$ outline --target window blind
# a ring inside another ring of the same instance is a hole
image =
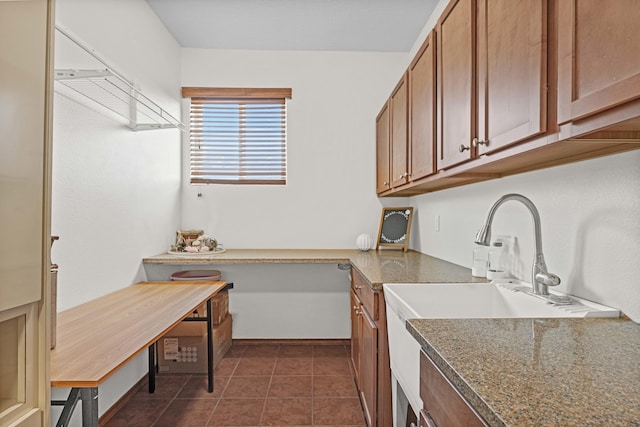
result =
[[[229,89],[225,89],[222,95],[212,96],[209,92],[202,96],[202,90],[191,94],[190,121],[190,183],[199,184],[227,183],[232,184],[286,184],[286,97],[269,98],[256,96],[256,89],[247,94],[246,89],[238,97],[230,97]],[[183,96],[190,93],[183,88]]]

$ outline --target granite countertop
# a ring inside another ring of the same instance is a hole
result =
[[[640,426],[640,325],[625,319],[444,319],[432,320],[420,319],[407,321],[407,328],[449,380],[490,426],[536,427],[541,426]]]
[[[353,249],[228,249],[220,254],[202,255],[175,255],[166,253],[142,259],[144,264],[198,265],[256,263],[349,263],[365,277],[373,289],[382,289],[382,283],[420,283],[459,282],[466,283],[475,281],[486,282],[486,280],[472,277],[470,269],[414,251],[403,252],[399,250],[372,250],[365,252]]]

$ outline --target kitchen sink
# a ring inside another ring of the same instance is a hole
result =
[[[385,301],[401,319],[422,318],[514,318],[597,317],[619,317],[619,311],[590,301],[574,297],[571,304],[555,305],[546,300],[527,293],[523,289],[531,289],[520,281],[510,280],[502,282],[450,284],[383,284]]]
[[[430,319],[473,318],[554,318],[587,317],[620,317],[620,311],[586,300],[571,296],[571,302],[560,305],[525,292],[531,289],[531,285],[521,281],[505,279],[488,283],[390,284],[383,284],[386,306],[390,361],[393,379],[394,409],[394,425],[397,418],[395,414],[398,409],[397,388],[401,386],[404,395],[416,414],[422,407],[422,402],[419,396],[419,363],[420,345],[406,329],[405,322],[409,319],[423,318]],[[550,292],[557,296],[563,295],[556,292]]]

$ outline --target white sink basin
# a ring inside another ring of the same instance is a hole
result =
[[[553,305],[542,299],[521,291],[527,286],[522,282],[509,280],[486,283],[446,284],[383,284],[386,306],[390,361],[392,374],[402,388],[415,413],[422,409],[422,402],[419,396],[419,361],[420,345],[406,329],[405,322],[409,319],[421,318],[434,319],[469,318],[557,318],[580,317],[619,317],[620,311],[593,302],[573,297],[574,303],[563,306]],[[393,387],[394,401],[394,425],[396,425],[397,397],[397,386],[394,381]]]
[[[524,287],[522,282],[510,280],[501,282],[454,284],[383,284],[385,301],[397,315],[404,319],[417,318],[534,318],[579,317],[619,317],[619,311],[593,302],[573,297],[576,303],[563,306],[550,304],[545,300],[520,291]]]

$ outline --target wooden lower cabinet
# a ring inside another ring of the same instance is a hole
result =
[[[377,415],[377,358],[378,336],[378,328],[366,311],[362,310],[359,317],[360,337],[360,343],[361,347],[359,365],[359,370],[360,374],[359,381],[359,392],[363,406],[367,424],[370,426],[376,425]]]
[[[351,322],[352,326],[351,341],[351,358],[354,369],[356,383],[364,412],[366,422],[369,427],[387,427],[392,425],[391,388],[391,375],[389,361],[386,327],[386,318],[383,300],[382,291],[374,291],[357,271],[352,270],[351,311]]]
[[[456,427],[460,426],[471,427],[479,427],[488,426],[470,406],[427,355],[421,350],[420,361],[420,394],[424,407],[420,415],[422,427]]]

